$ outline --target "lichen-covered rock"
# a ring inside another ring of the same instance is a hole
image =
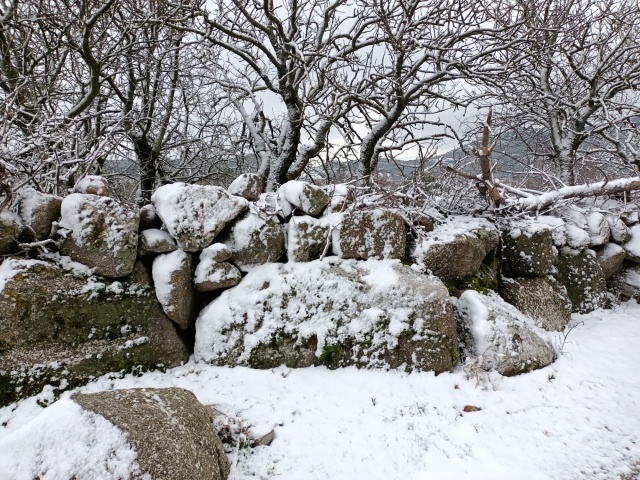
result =
[[[344,212],[348,206],[352,205],[356,200],[355,190],[352,185],[342,184],[334,184],[336,185],[331,185],[325,188],[330,198],[329,203],[323,212],[323,215],[330,215],[336,213]]]
[[[623,243],[628,242],[631,238],[631,233],[628,226],[624,223],[620,217],[616,215],[606,215],[605,217],[610,226],[611,236],[611,241],[617,243]]]
[[[267,265],[255,268],[237,286],[227,290],[200,313],[196,326],[195,360],[218,365],[244,365],[256,368],[271,368],[283,364],[293,368],[323,365],[333,368],[350,365],[366,368],[396,368],[402,366],[417,370],[441,372],[451,369],[458,362],[458,347],[455,322],[447,289],[436,277],[419,274],[395,261],[346,261],[332,258],[321,261]]]
[[[20,219],[14,214],[6,209],[4,209],[0,214],[0,255],[5,255],[14,252],[17,246],[17,242],[16,241],[21,231]]]
[[[618,272],[622,265],[626,257],[626,252],[620,245],[609,243],[596,251],[596,259],[603,272],[605,279],[608,279]]]
[[[242,197],[250,201],[257,201],[262,193],[262,181],[259,175],[252,173],[246,173],[237,177],[230,185],[227,190],[230,194]]]
[[[251,210],[231,224],[219,237],[219,241],[229,247],[233,254],[231,260],[241,271],[246,272],[259,265],[278,261],[285,254],[285,240],[283,227],[275,216],[267,215],[252,209]]]
[[[629,264],[613,276],[609,281],[609,285],[610,289],[615,296],[624,301],[632,299],[639,301],[640,299],[640,266],[632,264]]]
[[[195,252],[209,246],[224,227],[246,210],[248,205],[247,201],[239,197],[233,196],[221,187],[196,185],[181,183],[175,183],[160,187],[154,193],[151,199],[159,217],[171,235],[175,239],[182,250],[186,252]]]
[[[570,320],[572,305],[564,286],[555,281],[552,277],[520,278],[509,279],[503,276],[499,295],[506,301],[517,308],[521,312],[533,319],[536,324],[548,331],[562,331]]]
[[[288,237],[287,254],[289,261],[302,262],[306,262],[320,258],[329,240],[330,226],[328,222],[308,216],[301,216],[299,217],[292,217],[288,224]]]
[[[163,313],[155,298],[149,277],[141,263],[137,263],[133,275],[118,281],[92,276],[87,268],[69,261],[68,257],[61,257],[61,265],[53,261],[29,260],[9,258],[0,266],[0,405],[6,405],[14,401],[39,393],[44,385],[52,385],[58,392],[84,384],[97,377],[110,372],[125,373],[158,368],[170,368],[188,360],[189,352],[177,335],[173,324]]]
[[[145,256],[154,253],[167,253],[172,252],[178,249],[175,240],[165,231],[157,229],[150,229],[142,231],[139,236],[138,256]]]
[[[107,179],[104,177],[96,175],[87,175],[80,180],[75,186],[73,190],[74,193],[87,194],[102,196],[109,196],[109,187]]]
[[[556,359],[556,353],[544,330],[537,327],[531,319],[507,303],[494,293],[486,296],[472,290],[464,292],[455,303],[464,348],[468,362],[477,362],[480,368],[487,371],[494,369],[504,376],[513,376],[548,366]]]
[[[586,216],[588,229],[587,230],[590,240],[589,246],[593,247],[603,245],[608,242],[611,236],[611,229],[604,215],[598,212],[589,212]]]
[[[75,193],[64,198],[61,207],[61,216],[58,232],[65,237],[60,246],[60,251],[74,260],[92,268],[95,274],[111,277],[124,277],[132,272],[137,252],[139,214],[138,210],[122,204],[111,198],[103,196]]]
[[[209,411],[200,403],[192,392],[181,388],[140,388],[108,391],[86,394],[76,394],[71,398],[84,409],[100,415],[127,434],[127,440],[135,447],[137,461],[142,475],[149,475],[153,479],[177,479],[224,480],[229,476],[230,466],[221,442],[211,427]]]
[[[332,231],[332,242],[333,252],[343,258],[354,258],[405,259],[406,240],[405,223],[401,215],[389,210],[376,209],[372,210],[360,211],[344,214],[341,222]]]
[[[179,249],[170,253],[158,255],[153,262],[152,274],[157,298],[161,305],[166,315],[182,329],[188,328],[192,322],[193,290],[191,279],[193,271],[191,255]]]
[[[526,276],[541,276],[547,273],[555,261],[553,239],[550,228],[544,224],[524,224],[503,232],[502,237],[502,266],[504,274],[511,277]]]
[[[553,274],[557,281],[565,286],[572,305],[572,312],[588,313],[598,308],[606,308],[609,302],[607,297],[606,282],[603,272],[595,257],[595,253],[591,250],[579,252],[565,247],[560,252],[555,264],[556,270]]]
[[[32,189],[20,191],[17,210],[26,229],[25,235],[32,241],[40,241],[48,238],[51,232],[53,222],[58,221],[60,217],[61,211],[62,198],[54,195],[45,194]]]
[[[231,287],[236,285],[241,281],[242,275],[239,269],[233,265],[227,262],[218,262],[207,259],[203,259],[201,255],[200,261],[196,269],[194,276],[194,287],[198,292],[211,291]]]
[[[635,225],[629,228],[631,236],[630,240],[623,245],[623,247],[627,254],[626,258],[631,261],[635,263],[640,263],[640,225]]]
[[[325,207],[329,204],[331,197],[320,187],[301,181],[292,180],[283,184],[278,190],[278,197],[295,208],[307,215],[315,216],[320,214]]]

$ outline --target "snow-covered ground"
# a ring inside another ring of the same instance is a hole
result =
[[[467,379],[463,371],[440,375],[346,369],[331,372],[325,368],[261,371],[190,364],[167,372],[114,380],[104,378],[82,389],[86,392],[112,388],[178,386],[192,390],[203,404],[217,404],[223,412],[240,416],[260,430],[275,427],[276,438],[271,446],[231,453],[233,479],[279,478],[287,479],[640,479],[640,306],[633,301],[611,310],[573,317],[571,325],[578,325],[569,333],[558,361],[548,368],[513,378],[492,377]],[[0,411],[0,470],[11,478],[18,476],[16,454],[30,460],[19,468],[36,473],[35,463],[45,460],[48,464],[77,462],[86,468],[97,448],[73,442],[73,451],[54,442],[56,422],[41,420],[57,410],[40,408],[34,399],[29,399]],[[66,422],[69,408],[58,410],[61,422]],[[482,410],[464,414],[465,405],[477,406]],[[105,431],[107,438],[114,438],[113,432]],[[41,479],[58,478],[53,473]]]

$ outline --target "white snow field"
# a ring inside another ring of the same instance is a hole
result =
[[[353,368],[332,371],[322,368],[291,370],[283,367],[270,371],[215,367],[194,363],[162,373],[112,380],[104,377],[80,390],[93,391],[115,388],[179,386],[193,391],[202,403],[218,405],[221,411],[241,417],[261,431],[275,427],[276,438],[271,446],[231,452],[232,480],[241,479],[403,479],[640,479],[640,306],[631,301],[613,309],[573,317],[562,355],[550,367],[518,377],[504,378],[497,376],[467,379],[461,368],[451,374],[405,373],[394,371],[360,371]],[[108,424],[86,417],[73,422],[68,417],[75,412],[66,393],[61,401],[43,410],[34,397],[0,410],[0,478],[68,479],[73,472],[79,480],[96,478],[96,472],[113,471],[115,475],[98,478],[123,478],[122,471],[135,472],[137,465]],[[103,428],[105,441],[114,451],[113,468],[105,468],[105,459],[94,443],[99,429]],[[477,406],[482,410],[464,414],[465,405]],[[38,398],[45,401],[51,393],[43,392]],[[72,438],[92,440],[86,444],[76,441]],[[68,441],[71,425],[75,432]],[[558,347],[564,335],[557,335]]]

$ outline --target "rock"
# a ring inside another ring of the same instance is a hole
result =
[[[193,269],[191,255],[180,250],[169,253],[158,255],[153,262],[152,274],[157,298],[167,316],[181,329],[187,329],[192,322],[193,289],[191,281]]]
[[[548,366],[555,360],[556,354],[544,331],[536,326],[532,320],[507,303],[494,293],[486,296],[472,290],[464,292],[456,302],[456,310],[462,333],[462,338],[469,360],[477,361],[481,369],[486,371],[494,369],[504,376],[513,376]]]
[[[266,265],[253,269],[237,286],[225,291],[201,312],[196,325],[195,360],[218,365],[242,365],[264,369],[285,365],[291,368],[324,365],[330,368],[353,365],[363,368],[397,368],[404,365],[408,369],[441,372],[449,370],[459,361],[455,322],[447,289],[437,277],[423,275],[395,261],[345,261],[334,258],[321,261]]]
[[[86,194],[102,196],[109,196],[109,188],[107,179],[105,177],[93,175],[87,175],[76,184],[73,190],[74,193]]]
[[[232,259],[233,253],[230,248],[226,245],[222,243],[215,243],[204,249],[203,250],[200,256],[200,262],[206,259],[217,262],[222,262]]]
[[[58,233],[65,235],[60,247],[60,251],[74,260],[94,269],[95,274],[111,277],[124,277],[132,272],[137,252],[139,214],[138,210],[122,204],[111,198],[102,196],[76,193],[63,198],[61,209],[61,217]]]
[[[193,252],[201,250],[210,245],[223,228],[247,209],[248,203],[243,199],[231,195],[220,187],[175,183],[160,187],[154,193],[151,199],[159,216],[170,234],[175,239],[182,250],[186,252]]]
[[[559,247],[565,246],[568,240],[568,236],[567,228],[563,219],[557,217],[549,216],[540,216],[536,217],[536,222],[544,224],[550,227],[551,232],[554,246]]]
[[[589,245],[591,240],[589,233],[581,228],[576,226],[572,224],[566,224],[567,239],[566,246],[572,249],[577,250],[582,250],[586,249]]]
[[[628,242],[631,238],[631,233],[627,225],[623,222],[619,216],[609,215],[605,215],[606,220],[609,224],[611,233],[611,241],[617,243],[623,243]]]
[[[543,276],[548,272],[555,260],[553,240],[550,228],[546,225],[530,223],[518,226],[502,233],[502,266],[504,275],[512,277],[525,276]]]
[[[178,249],[175,240],[165,231],[157,229],[149,229],[141,232],[139,236],[138,256],[145,256],[154,253],[167,253],[172,252]]]
[[[611,243],[609,243],[600,249],[596,251],[596,259],[603,272],[605,279],[608,279],[618,272],[622,265],[626,257],[626,252],[621,246]]]
[[[6,209],[4,209],[0,214],[0,255],[4,255],[12,253],[16,251],[17,245],[16,241],[22,229],[19,217]]]
[[[629,264],[624,268],[613,276],[609,281],[610,289],[615,296],[621,300],[626,301],[631,299],[640,300],[640,266],[631,264]]]
[[[291,180],[285,183],[278,189],[278,197],[283,199],[295,208],[307,215],[315,216],[320,214],[325,207],[329,204],[331,197],[321,188],[302,181]]]
[[[72,262],[66,257],[60,257],[61,265],[50,260],[6,259],[0,268],[0,405],[4,406],[17,400],[39,393],[45,385],[50,385],[58,392],[84,384],[95,378],[110,372],[121,374],[159,368],[170,368],[188,360],[189,353],[177,334],[172,323],[163,313],[155,298],[149,277],[141,263],[137,262],[133,274],[118,281],[91,276],[88,268]]]
[[[354,258],[405,259],[406,240],[405,223],[401,215],[389,210],[375,209],[344,214],[341,222],[332,231],[332,242],[333,252],[343,258]]]
[[[230,263],[224,262],[217,262],[205,259],[203,260],[201,255],[200,261],[194,275],[194,288],[198,291],[213,291],[219,289],[231,287],[236,285],[241,281],[242,275],[239,269]]]
[[[140,208],[140,218],[139,231],[151,229],[160,229],[162,226],[162,222],[157,213],[153,204],[148,204]]]
[[[588,232],[590,239],[589,247],[591,247],[603,245],[608,242],[611,236],[611,229],[604,215],[598,212],[591,212],[586,215],[586,217],[588,228],[587,232]]]
[[[636,263],[640,263],[640,225],[635,225],[630,228],[631,238],[628,242],[623,245],[623,247],[627,255],[626,259]]]
[[[330,214],[344,212],[348,206],[352,205],[356,200],[355,190],[351,185],[343,184],[336,184],[326,187],[326,191],[330,197],[329,203],[323,212],[324,217]]]
[[[257,201],[262,193],[262,182],[259,175],[251,173],[245,173],[236,178],[227,189],[230,194],[244,198],[250,201]]]
[[[329,240],[330,226],[327,221],[319,220],[309,216],[302,216],[298,217],[292,217],[288,224],[288,243],[287,253],[289,261],[300,262],[306,262],[320,258]]]
[[[555,263],[556,271],[553,275],[557,281],[565,286],[572,305],[572,312],[588,313],[598,308],[607,308],[608,302],[605,277],[602,270],[595,257],[595,253],[591,249],[580,252],[565,248],[561,249],[560,254]]]
[[[184,389],[183,388],[145,388],[117,390],[86,394],[80,393],[73,395],[72,399],[84,409],[102,416],[119,429],[127,434],[127,440],[135,447],[137,462],[142,473],[154,479],[173,479],[224,480],[229,476],[230,465],[220,440],[211,427],[209,412],[197,399],[193,393]]]
[[[57,196],[41,193],[31,188],[26,191],[20,191],[20,195],[17,210],[27,231],[26,234],[30,241],[41,241],[48,238],[52,229],[52,224],[60,219],[62,198]]]
[[[220,236],[219,241],[226,244],[233,253],[231,260],[242,272],[247,272],[256,266],[278,261],[285,252],[285,241],[283,227],[275,216],[260,213],[256,210],[252,209],[232,224]]]
[[[572,306],[565,287],[555,281],[552,277],[518,278],[512,279],[503,277],[499,295],[506,301],[533,320],[537,326],[541,327],[548,331],[562,331],[569,321],[571,316]]]

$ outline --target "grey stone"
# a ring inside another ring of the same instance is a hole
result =
[[[140,232],[139,237],[138,256],[145,256],[154,253],[167,253],[172,252],[178,249],[175,240],[165,231],[157,229],[150,229]]]
[[[262,181],[259,175],[251,173],[245,173],[236,178],[227,189],[230,194],[242,197],[250,201],[257,201],[262,193]]]
[[[589,247],[591,247],[603,245],[607,243],[611,236],[611,229],[604,215],[598,212],[591,212],[586,215],[586,218],[588,227],[587,229],[590,239]]]
[[[46,194],[30,189],[26,191],[21,191],[18,203],[18,213],[26,229],[26,234],[30,241],[41,241],[48,238],[52,229],[52,224],[60,219],[62,198],[57,196]]]
[[[609,304],[607,295],[606,282],[602,269],[598,263],[592,250],[580,251],[575,251],[565,247],[560,252],[555,264],[556,270],[553,274],[557,281],[565,286],[572,304],[572,312],[587,313],[598,308],[606,308]]]
[[[324,188],[330,197],[329,203],[323,212],[325,216],[330,214],[343,212],[356,201],[355,189],[351,186],[346,184],[335,184]]]
[[[328,222],[308,216],[301,216],[299,217],[292,217],[288,224],[288,238],[287,253],[289,261],[302,262],[306,262],[320,258],[327,245],[330,240],[329,236],[330,228]]]
[[[459,280],[477,274],[487,253],[486,244],[475,235],[466,232],[451,235],[447,234],[441,235],[437,227],[433,232],[426,234],[424,240],[413,249],[410,256],[415,263],[423,265],[444,281]]]
[[[611,278],[609,281],[609,286],[612,293],[619,299],[624,301],[634,299],[640,302],[640,265],[628,264]]]
[[[373,210],[360,211],[344,214],[342,220],[333,231],[332,236],[333,252],[343,258],[356,258],[401,259],[405,258],[406,241],[405,222],[401,215],[389,210],[375,209]]]
[[[241,281],[242,275],[239,269],[230,263],[224,262],[218,262],[201,259],[195,272],[194,279],[194,288],[198,291],[211,291],[231,287],[236,285]]]
[[[6,255],[15,252],[17,247],[17,239],[21,231],[20,219],[14,214],[5,209],[0,214],[0,255]]]
[[[522,276],[541,276],[548,273],[555,260],[553,238],[550,229],[545,226],[533,224],[514,228],[502,233],[502,263],[503,273],[507,276],[515,277]]]
[[[603,272],[605,279],[608,279],[618,272],[622,265],[626,257],[626,251],[620,246],[612,243],[608,243],[596,251],[596,259]]]
[[[607,222],[609,223],[611,234],[611,241],[617,243],[625,243],[631,239],[631,233],[629,229],[619,216],[615,215],[606,215]]]
[[[629,228],[631,235],[630,240],[623,245],[627,255],[626,258],[631,261],[635,263],[640,263],[640,225],[635,225]]]
[[[320,214],[325,207],[329,204],[331,197],[320,187],[301,181],[293,180],[283,184],[278,190],[278,194],[279,198],[283,199],[295,208],[307,215],[315,216]]]
[[[191,255],[180,250],[169,253],[158,255],[153,262],[152,274],[157,297],[166,315],[178,326],[184,330],[192,324],[193,295],[192,276],[193,272]]]
[[[140,216],[139,231],[151,229],[160,229],[162,226],[162,221],[157,214],[157,213],[153,204],[148,204],[140,208]]]

